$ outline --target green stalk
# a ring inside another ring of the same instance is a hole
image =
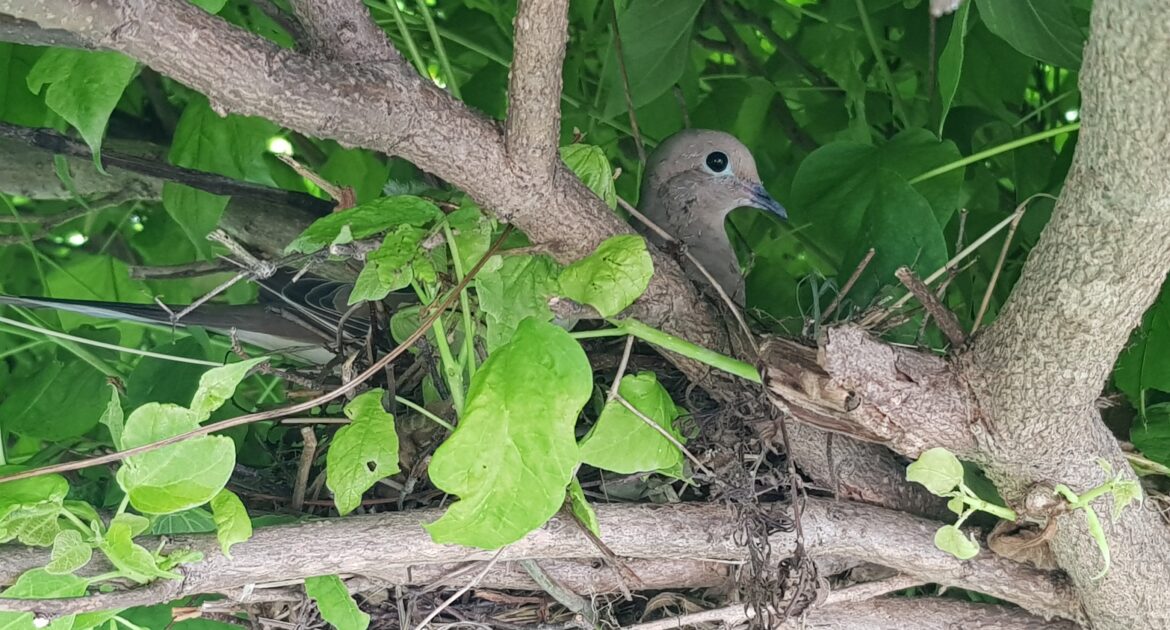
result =
[[[445,327],[441,317],[437,317],[432,325],[432,329],[439,352],[445,379],[451,392],[453,406],[458,414],[462,413],[464,398],[462,368],[460,364],[455,358],[447,341]],[[434,301],[417,282],[412,282],[412,286],[425,304],[429,304]]]
[[[420,405],[409,400],[399,396],[395,396],[394,399],[401,404],[415,411],[426,418],[450,431],[454,431],[455,427],[440,417],[430,412]]]
[[[437,30],[433,17],[425,0],[418,0],[417,2],[421,14],[423,18],[439,59],[440,64],[447,79],[447,87],[454,97],[461,100],[461,97],[454,73],[440,36]]]
[[[897,91],[897,87],[889,67],[880,48],[864,5],[864,0],[855,0],[863,29],[881,72],[889,90],[895,114],[900,118],[903,127],[908,126],[908,119],[900,96]]]
[[[469,302],[468,290],[465,286],[460,293],[460,302],[463,320],[464,336],[464,351],[466,355],[468,378],[473,378],[477,369],[477,365],[474,345],[475,329]],[[448,223],[444,222],[442,226],[452,257],[453,266],[456,272],[457,281],[462,283],[465,273],[453,232]]]
[[[606,329],[589,330],[569,333],[573,338],[579,340],[584,339],[610,337],[627,336],[629,333],[620,328],[604,328]]]
[[[424,77],[428,76],[426,65],[414,40],[406,25],[396,0],[386,0],[386,4],[390,9],[398,28],[399,32],[405,43],[410,57],[418,72]]]
[[[755,383],[761,383],[762,379],[755,367],[747,363],[719,353],[653,328],[634,319],[628,318],[621,320],[608,320],[614,325],[629,334],[657,346]]]
[[[954,162],[935,168],[909,180],[909,184],[916,184],[951,171],[964,167],[1036,142],[1042,141],[1061,134],[1074,132],[1080,128],[1081,122],[1071,124],[1037,133],[990,148]]]

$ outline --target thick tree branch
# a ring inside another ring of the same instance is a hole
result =
[[[85,41],[68,31],[57,29],[42,29],[33,21],[16,18],[12,16],[0,13],[0,41],[35,46],[54,46],[70,48],[93,48],[93,45]]]
[[[514,167],[528,172],[538,181],[549,181],[555,171],[560,130],[560,99],[562,88],[562,72],[568,37],[568,0],[519,0],[515,20],[514,54],[509,74],[509,105],[505,136],[507,152]]]
[[[214,592],[230,594],[246,585],[326,574],[350,573],[397,583],[417,583],[417,572],[452,563],[489,561],[494,552],[434,543],[421,525],[439,517],[439,510],[421,510],[257,529],[251,540],[233,547],[231,561],[223,556],[214,534],[170,537],[167,549],[192,549],[204,553],[204,561],[180,568],[184,576],[178,593],[167,590],[167,598]],[[971,561],[963,562],[933,547],[933,535],[938,523],[883,509],[845,502],[810,499],[804,517],[805,546],[813,556],[849,556],[881,563],[911,577],[928,582],[980,591],[1018,604],[1037,615],[1079,619],[1078,608],[1070,590],[1059,577],[984,552]],[[746,561],[748,550],[737,542],[740,525],[731,508],[712,504],[682,504],[669,506],[597,505],[603,541],[619,557],[650,560],[681,559],[735,562]],[[503,550],[502,563],[526,559],[585,559],[597,557],[597,548],[577,527],[558,517],[541,529]],[[10,583],[22,572],[48,561],[48,549],[14,548],[0,555],[0,583]],[[789,553],[795,544],[794,533],[774,533],[768,541],[778,553]],[[28,606],[29,602],[0,600],[1,607]],[[103,571],[99,560],[85,571]],[[158,543],[147,539],[141,543],[152,549]],[[664,581],[645,575],[661,588]]]
[[[290,0],[294,11],[305,29],[311,53],[338,60],[357,61],[388,61],[398,64],[403,64],[400,54],[389,43],[381,29],[374,23],[361,0]]]

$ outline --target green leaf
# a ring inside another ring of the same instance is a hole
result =
[[[955,14],[951,24],[951,29],[947,41],[938,61],[938,82],[941,105],[941,112],[939,121],[938,132],[941,138],[945,125],[946,119],[958,88],[963,64],[968,17],[972,2],[968,1],[963,3]]]
[[[380,300],[386,297],[390,292],[409,286],[414,277],[414,267],[410,264],[420,253],[421,242],[426,235],[426,231],[411,225],[400,225],[385,237],[380,247],[367,255],[366,262],[348,299],[348,304],[352,305],[365,300]]]
[[[456,235],[454,239],[464,271],[470,270],[490,248],[493,230],[492,221],[485,216],[478,206],[468,199],[464,199],[461,207],[447,216],[447,222]]]
[[[361,611],[338,576],[334,575],[305,578],[305,593],[314,600],[323,619],[339,630],[365,630],[368,626],[370,619],[369,615]]]
[[[211,501],[210,505],[213,513],[217,538],[225,557],[232,559],[230,552],[231,545],[249,540],[253,533],[252,526],[245,507],[237,495],[225,488],[218,493]]]
[[[431,202],[412,195],[397,195],[375,199],[370,202],[330,214],[314,222],[296,239],[286,247],[286,253],[313,253],[335,242],[343,243],[366,238],[397,226],[407,226],[422,227],[442,217],[441,211]],[[346,237],[339,240],[345,229],[349,229]]]
[[[46,276],[47,294],[57,298],[72,298],[88,300],[119,301],[140,303],[149,301],[150,293],[142,282],[130,278],[128,265],[112,256],[99,256],[79,255],[75,253],[71,259],[50,271]],[[91,317],[73,313],[57,312],[57,316],[65,330],[96,321]],[[117,326],[123,333],[121,344],[135,346],[141,338],[141,326],[123,324]],[[101,325],[108,326],[115,325],[105,320]]]
[[[929,131],[922,129],[907,129],[879,147],[852,142],[834,142],[817,149],[801,162],[792,184],[791,202],[787,205],[793,225],[806,230],[812,238],[839,263],[849,253],[858,258],[866,253],[868,245],[859,252],[851,249],[860,232],[867,212],[871,210],[880,186],[891,170],[907,181],[932,169],[961,159],[958,148],[950,141],[940,141]],[[963,168],[912,185],[914,189],[928,202],[937,226],[945,226],[960,204]],[[854,267],[842,262],[837,270],[847,275]],[[913,216],[906,221],[917,221],[919,217]]]
[[[200,379],[198,388],[193,397],[190,408],[199,417],[200,421],[207,419],[210,415],[232,396],[240,382],[246,377],[249,371],[257,365],[266,360],[265,356],[234,363],[207,370]]]
[[[516,256],[497,256],[488,262],[476,278],[477,293],[486,324],[486,344],[489,353],[509,341],[520,322],[526,318],[531,317],[544,321],[550,321],[554,318],[547,301],[560,290],[557,278],[557,264],[545,256],[520,255]]]
[[[673,469],[681,465],[683,456],[679,449],[643,420],[615,400],[606,403],[595,425],[580,443],[580,460],[595,467],[623,474]],[[641,412],[666,430],[678,440],[685,443],[685,439],[673,424],[680,413],[669,394],[658,382],[654,372],[642,372],[636,375],[625,375],[619,387],[619,394]]]
[[[1144,402],[1148,390],[1170,392],[1170,362],[1164,359],[1170,355],[1170,291],[1164,291],[1145,315],[1141,327],[1133,335],[1130,342],[1118,358],[1113,377],[1117,386],[1151,424],[1158,424],[1158,421],[1170,424],[1170,412],[1153,412],[1153,407],[1145,407]],[[1170,459],[1170,442],[1164,450]],[[1160,413],[1157,420],[1148,416],[1153,413]],[[1158,461],[1170,462],[1168,459]]]
[[[510,342],[491,353],[470,383],[463,414],[455,431],[435,452],[428,472],[436,487],[460,497],[439,520],[426,526],[435,541],[492,549],[514,542],[547,521],[563,505],[566,487],[579,460],[574,434],[575,420],[591,393],[591,367],[581,347],[563,328],[531,318],[521,322]]]
[[[389,176],[389,165],[375,153],[367,150],[338,148],[330,153],[328,158],[318,171],[319,175],[334,184],[350,188],[354,191],[357,203],[366,203],[380,196]]]
[[[231,439],[223,436],[202,436],[127,458],[116,474],[117,482],[129,496],[130,502],[138,511],[148,514],[163,514],[181,511],[207,503],[225,486],[235,465],[235,449]],[[194,412],[176,405],[149,403],[132,412],[127,421],[123,436],[124,449],[128,449],[184,433],[197,427],[199,418]]]
[[[155,515],[151,520],[150,534],[155,535],[163,535],[197,533],[204,533],[216,531],[216,524],[212,515],[203,508],[192,508],[179,512],[162,515]]]
[[[60,528],[58,521],[65,497],[69,490],[68,482],[59,475],[53,474],[0,484],[0,543],[16,538],[24,545],[43,546],[51,545]],[[7,473],[13,469],[1,469]]]
[[[622,41],[624,62],[628,77],[630,96],[636,109],[649,103],[672,88],[679,80],[688,64],[692,26],[704,0],[641,0],[631,3],[618,15],[618,26]],[[626,111],[625,91],[615,52],[611,46],[611,56],[606,65],[607,71],[602,80],[601,92],[608,95],[604,113],[606,119]]]
[[[133,542],[134,532],[130,522],[115,518],[99,543],[99,548],[114,566],[127,578],[141,584],[146,583],[156,578],[165,578],[180,579],[179,575],[160,568],[153,554],[144,547]]]
[[[1079,69],[1086,38],[1085,34],[1073,19],[1069,4],[1063,0],[976,0],[983,21],[991,31],[1022,53],[1044,62],[1074,70]]]
[[[44,568],[46,573],[57,575],[72,573],[86,565],[92,557],[92,549],[91,545],[83,541],[81,533],[75,530],[62,530],[55,537],[51,554],[51,560]]]
[[[924,486],[933,494],[943,496],[952,491],[963,481],[964,471],[961,462],[951,453],[943,447],[936,447],[923,452],[918,459],[907,467],[906,477],[908,481],[916,482]]]
[[[117,388],[113,384],[109,384],[110,394],[111,398],[99,419],[99,422],[107,427],[111,435],[112,443],[116,449],[122,450],[122,436],[124,428],[124,415],[120,399]]]
[[[849,297],[859,304],[866,304],[882,287],[897,284],[893,274],[900,266],[909,266],[924,276],[943,266],[947,260],[947,247],[941,227],[937,222],[926,199],[895,172],[879,168],[877,174],[880,179],[865,210],[860,228],[844,258],[841,269],[856,269],[870,248],[875,249],[875,255],[853,286]]]
[[[174,182],[164,182],[162,197],[163,207],[189,240],[199,254],[206,258],[211,254],[211,244],[206,237],[217,227],[225,209],[230,201],[229,197],[214,194]]]
[[[1147,406],[1145,415],[1130,428],[1130,440],[1139,451],[1146,457],[1164,465],[1170,465],[1170,402]]]
[[[94,155],[96,164],[107,122],[136,71],[137,63],[132,59],[116,52],[93,52],[52,47],[43,54],[28,74],[27,81],[30,90],[38,94],[46,84],[44,97],[47,105],[79,131]]]
[[[359,505],[363,494],[379,480],[399,472],[398,453],[398,437],[395,430],[394,417],[385,411],[382,405],[383,389],[373,389],[359,396],[345,406],[344,411],[351,422],[337,431],[326,455],[326,484],[334,496],[334,501],[340,514],[347,514]]]
[[[559,281],[562,293],[574,301],[592,306],[604,317],[614,316],[629,306],[645,291],[653,274],[653,264],[642,237],[635,235],[618,235],[608,239],[599,246],[595,252],[565,268],[561,273]]]
[[[54,362],[45,364],[42,369],[28,377],[12,383],[7,396],[0,405],[0,426],[9,431],[26,436],[51,441],[59,441],[84,435],[99,423],[101,411],[93,402],[101,398],[106,382],[105,376],[86,363],[78,360],[65,364]]]
[[[212,14],[218,13],[226,4],[227,0],[189,0],[194,4]]]
[[[934,543],[937,548],[950,554],[961,560],[965,560],[975,557],[979,552],[980,548],[978,543],[973,536],[969,537],[958,528],[953,525],[944,525],[937,530],[934,539]]]
[[[25,572],[8,588],[0,594],[3,598],[24,599],[50,599],[80,597],[86,594],[89,581],[70,574],[54,575],[41,568],[34,568]],[[29,612],[8,612],[0,611],[0,630],[33,630],[44,626],[34,624],[34,615]],[[72,627],[74,615],[66,615],[58,618],[49,626],[50,630],[68,630]]]
[[[560,148],[560,156],[565,163],[585,184],[592,191],[608,205],[612,211],[617,205],[617,195],[614,181],[613,170],[604,152],[600,147],[584,144],[572,144]]]
[[[572,512],[581,523],[585,525],[595,536],[601,536],[598,519],[595,511],[585,496],[583,489],[577,479],[573,478],[570,483],[568,489],[568,494],[570,501],[570,507]]]

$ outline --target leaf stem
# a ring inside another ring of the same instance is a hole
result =
[[[411,59],[417,70],[423,77],[428,76],[426,64],[422,57],[413,37],[406,25],[396,0],[386,0],[386,4],[389,8],[397,25],[399,32],[405,43]]]
[[[967,157],[941,166],[908,180],[910,184],[916,184],[926,180],[1009,151],[1062,134],[1077,131],[1081,125],[1080,121],[1027,136],[990,148]]]
[[[413,410],[426,418],[450,431],[454,431],[455,427],[447,421],[414,402],[399,396],[394,396],[395,401]]]
[[[573,338],[578,340],[583,339],[611,337],[624,336],[628,335],[628,332],[621,328],[604,328],[600,329],[574,332],[569,333]]]
[[[462,367],[454,356],[448,343],[444,324],[441,317],[437,317],[431,325],[437,347],[439,351],[445,379],[451,392],[452,403],[458,415],[462,413],[464,399]],[[429,305],[434,301],[427,293],[422,286],[415,282],[411,282],[423,302]]]
[[[460,91],[451,65],[429,7],[428,8],[426,0],[417,0],[418,6],[437,54],[446,79],[448,89],[455,98],[461,100]]]
[[[864,4],[864,0],[855,0],[862,26],[879,68],[889,91],[895,115],[901,120],[903,128],[908,126],[908,118],[891,71],[881,50]]]
[[[464,351],[466,355],[468,378],[474,377],[477,367],[474,341],[476,329],[473,320],[469,300],[468,291],[465,287],[460,293],[459,297],[463,320],[464,336]],[[457,281],[461,282],[464,277],[463,263],[461,259],[459,250],[455,240],[453,231],[447,222],[443,222],[442,228],[451,253],[452,261],[456,273]]]
[[[632,318],[608,321],[625,332],[647,342],[755,383],[762,383],[758,370],[750,364],[708,349],[680,338],[658,330]]]

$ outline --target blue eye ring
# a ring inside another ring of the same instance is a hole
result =
[[[721,173],[727,170],[729,166],[729,158],[725,153],[718,151],[713,151],[706,156],[705,161],[706,166],[714,173]]]

